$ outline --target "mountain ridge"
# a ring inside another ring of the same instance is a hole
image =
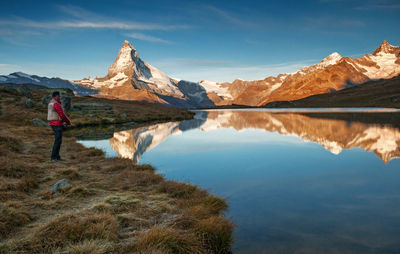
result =
[[[316,64],[304,67],[293,73],[287,73],[266,77],[265,79],[248,81],[237,79],[232,82],[218,82],[202,80],[196,83],[190,81],[178,80],[170,78],[163,72],[141,60],[135,48],[128,41],[124,41],[115,61],[110,67],[106,77],[92,80],[85,79],[76,82],[82,85],[86,85],[90,87],[95,87],[97,83],[101,83],[103,88],[99,91],[101,96],[113,96],[117,98],[125,98],[126,94],[139,93],[145,89],[149,93],[141,98],[152,102],[156,101],[174,106],[189,107],[209,107],[226,105],[261,106],[273,101],[295,100],[318,94],[328,93],[348,87],[361,84],[372,79],[391,78],[400,74],[400,47],[395,47],[385,41],[371,54],[367,54],[359,58],[344,57],[335,51]],[[123,82],[126,88],[118,94],[111,90],[116,82]],[[125,60],[121,63],[120,59],[124,51]],[[114,77],[122,78],[115,82]]]
[[[92,89],[83,87],[71,81],[63,79],[56,77],[51,78],[34,75],[30,75],[22,72],[14,72],[8,75],[0,75],[0,84],[30,84],[43,86],[49,88],[68,88],[74,91],[78,95],[83,96],[96,94],[98,92]]]
[[[66,87],[77,91],[78,95],[91,95],[108,98],[125,100],[144,101],[184,108],[199,108],[234,105],[251,106],[262,106],[275,101],[293,101],[320,94],[327,94],[353,86],[361,85],[370,80],[387,79],[400,75],[400,47],[390,45],[385,39],[371,54],[366,54],[359,58],[344,57],[335,51],[314,65],[304,67],[293,73],[285,73],[274,76],[269,76],[263,79],[248,81],[236,79],[232,82],[218,82],[203,80],[196,82],[175,79],[170,77],[162,71],[142,60],[137,50],[130,42],[125,40],[122,45],[114,62],[109,68],[106,76],[98,78],[86,78],[79,80],[71,81],[54,78],[39,77],[18,72],[5,76],[0,76],[0,83],[31,83],[54,88]]]

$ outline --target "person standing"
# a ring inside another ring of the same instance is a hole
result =
[[[52,98],[48,105],[48,115],[47,119],[54,133],[54,141],[51,154],[51,162],[58,162],[62,160],[59,154],[60,149],[62,141],[62,134],[64,126],[71,125],[71,121],[65,114],[61,104],[60,97],[60,92],[56,91],[52,93]]]

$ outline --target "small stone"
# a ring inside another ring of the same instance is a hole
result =
[[[70,186],[69,180],[67,178],[63,178],[65,179],[62,179],[58,181],[53,185],[49,188],[55,193],[58,193],[59,189],[64,188]]]
[[[25,102],[25,103],[28,108],[32,108],[34,105],[33,101],[31,99],[27,99]]]
[[[48,123],[38,118],[34,118],[33,120],[32,118],[32,124],[35,126],[47,127],[49,126]]]
[[[127,116],[127,114],[125,113],[123,113],[119,115],[123,118],[126,118]]]
[[[102,120],[103,121],[110,123],[114,123],[115,119],[110,117],[103,117]]]
[[[131,122],[127,122],[122,124],[122,125],[127,126],[132,126],[136,125],[136,123],[132,121]]]

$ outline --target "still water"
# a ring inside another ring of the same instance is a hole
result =
[[[111,138],[100,140],[81,140],[82,145],[102,148],[108,156],[116,156],[132,159],[134,163],[149,163],[155,166],[166,178],[195,184],[217,195],[227,198],[229,206],[227,214],[236,225],[234,253],[400,253],[400,159],[400,133],[398,113],[337,112],[333,113],[275,112],[260,110],[220,110],[216,111],[198,111],[194,120],[164,123],[128,130],[114,132]]]

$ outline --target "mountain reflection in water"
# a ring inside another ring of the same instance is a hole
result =
[[[319,144],[332,153],[337,155],[345,149],[356,148],[361,148],[367,151],[372,151],[386,164],[394,158],[400,157],[400,132],[398,128],[388,125],[365,123],[355,121],[321,118],[317,118],[300,114],[290,113],[275,113],[260,111],[198,111],[194,119],[181,122],[173,122],[157,124],[130,130],[115,132],[113,137],[109,140],[111,147],[115,150],[119,157],[131,159],[138,164],[142,155],[167,139],[168,136],[176,134],[192,129],[198,128],[205,132],[222,128],[232,128],[238,131],[248,129],[258,129],[270,132],[277,132],[283,135],[291,135],[296,136],[305,141],[310,141]],[[357,114],[353,115],[356,119]]]
[[[137,163],[150,163],[168,179],[192,183],[209,190],[215,194],[227,198],[229,209],[226,214],[236,225],[234,236],[234,253],[400,253],[400,176],[400,153],[399,113],[320,113],[269,112],[262,110],[223,110],[219,111],[197,111],[194,120],[164,123],[123,131],[114,132],[101,140],[79,141],[87,146],[94,145],[105,150],[107,156],[117,156],[130,159]]]

